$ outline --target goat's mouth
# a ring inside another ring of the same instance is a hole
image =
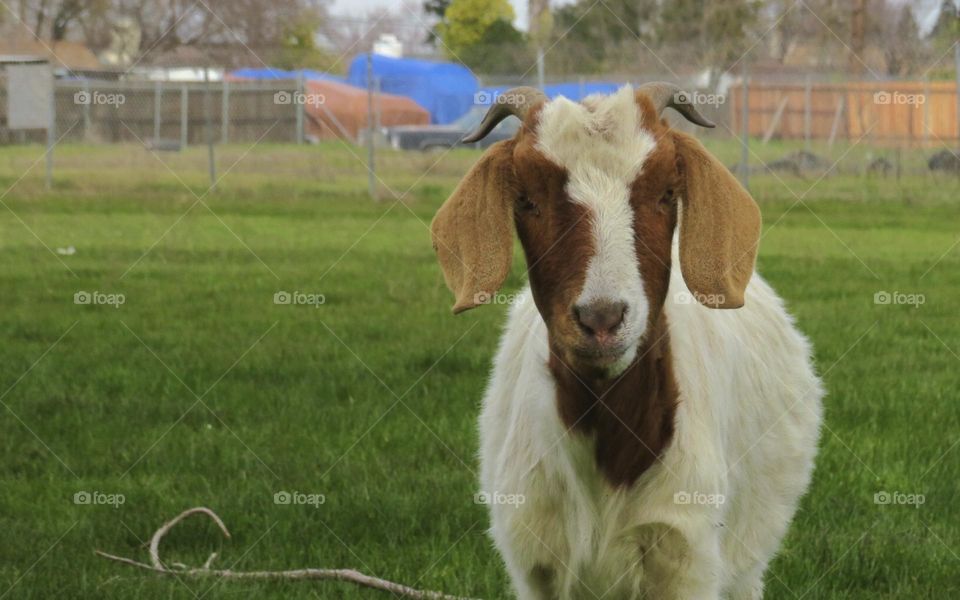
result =
[[[573,356],[579,361],[595,366],[605,366],[613,364],[621,360],[627,353],[629,349],[629,345],[623,342],[615,342],[604,344],[584,344],[576,346],[572,350]]]

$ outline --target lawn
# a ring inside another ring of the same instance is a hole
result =
[[[164,520],[193,505],[216,509],[234,535],[227,541],[204,519],[188,520],[167,537],[161,552],[168,560],[201,565],[211,551],[220,551],[219,566],[247,570],[345,566],[411,585],[488,599],[509,598],[506,575],[485,535],[486,510],[475,502],[478,405],[505,309],[493,305],[455,318],[430,246],[428,224],[435,210],[478,154],[424,155],[385,154],[379,164],[381,202],[368,200],[361,150],[330,143],[319,147],[262,146],[218,148],[221,183],[208,195],[203,151],[156,158],[137,148],[65,146],[57,151],[57,186],[45,192],[39,165],[16,181],[43,153],[38,147],[0,149],[0,303],[0,445],[0,598],[311,598],[378,598],[386,595],[338,583],[166,579],[97,558],[94,548],[146,561],[145,541]],[[900,180],[834,175],[821,179],[756,175],[752,184],[766,221],[758,268],[779,291],[816,347],[816,361],[828,387],[826,421],[815,481],[767,580],[768,598],[960,598],[960,401],[960,327],[956,303],[960,295],[960,182],[912,173]],[[280,492],[314,495],[310,504],[276,504]],[[274,304],[277,292],[295,293],[310,304]],[[507,292],[522,285],[523,266],[518,257]],[[717,153],[734,163],[737,148],[717,142]],[[84,292],[107,304],[76,304],[74,295]],[[900,293],[891,304],[875,304],[877,292]],[[786,149],[777,145],[759,150],[772,158]],[[894,502],[874,501],[884,491]]]

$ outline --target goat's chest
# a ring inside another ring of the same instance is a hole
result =
[[[491,507],[494,535],[502,547],[510,547],[532,572],[539,572],[548,578],[556,598],[589,598],[595,595],[610,598],[633,598],[650,589],[650,557],[674,554],[668,547],[675,545],[679,554],[683,541],[676,532],[656,522],[657,507],[650,502],[657,502],[645,491],[649,481],[658,477],[656,465],[631,487],[613,487],[597,468],[595,453],[596,440],[587,434],[567,433],[559,426],[552,447],[513,446],[509,443],[503,449],[511,456],[525,456],[523,461],[506,460],[487,472],[489,484],[502,491],[517,490],[516,505],[495,504]],[[543,426],[550,421],[544,416]]]

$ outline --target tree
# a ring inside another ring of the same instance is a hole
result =
[[[468,53],[472,47],[483,44],[485,38],[492,34],[488,31],[499,21],[503,21],[512,29],[511,23],[514,17],[513,9],[508,0],[452,0],[445,12],[445,21],[438,26],[438,30],[447,52],[452,58],[456,58],[462,53]],[[502,26],[498,26],[501,34],[505,31]]]
[[[437,19],[438,24],[430,28],[425,41],[434,46],[440,38],[440,34],[438,30],[440,24],[445,23],[445,13],[450,4],[451,0],[425,0],[423,4],[423,11],[427,16]]]
[[[603,72],[625,67],[636,69],[639,56],[649,55],[647,49],[655,44],[658,0],[604,0],[605,8],[595,8],[593,0],[578,0],[578,2],[558,8],[554,12],[553,48],[546,57],[551,72],[574,73]]]
[[[688,58],[711,70],[711,88],[721,72],[740,59],[752,44],[746,39],[758,24],[760,3],[755,0],[730,0],[723,2],[709,2],[705,0],[675,0],[664,5],[660,18],[662,37],[663,42],[685,48]]]
[[[511,23],[499,18],[487,28],[483,36],[478,43],[462,49],[458,56],[468,67],[485,74],[518,74],[528,70],[535,61],[534,53],[527,44],[522,33],[513,27]]]
[[[542,47],[544,43],[551,33],[553,22],[552,15],[549,8],[550,3],[549,0],[528,0],[528,37],[536,44]]]
[[[329,55],[318,47],[315,40],[315,34],[320,24],[317,18],[303,18],[289,25],[280,42],[280,47],[274,54],[271,64],[283,69],[291,70],[305,68],[323,69],[328,67],[331,61]]]

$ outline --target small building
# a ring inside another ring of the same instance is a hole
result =
[[[9,58],[24,57],[33,59],[40,58],[49,62],[52,66],[56,75],[62,77],[74,76],[82,72],[101,70],[102,66],[96,55],[84,43],[69,41],[56,41],[39,39],[22,26],[13,26],[5,33],[0,36],[0,54]]]

